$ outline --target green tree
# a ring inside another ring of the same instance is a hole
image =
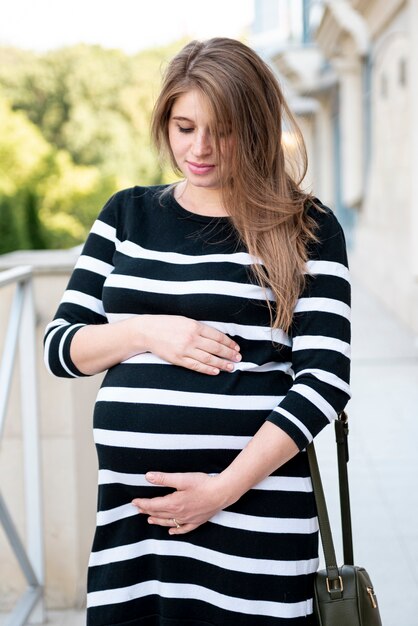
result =
[[[43,173],[45,161],[49,156],[51,148],[42,136],[41,132],[20,113],[13,113],[5,101],[0,100],[0,118],[1,122],[0,145],[0,222],[2,235],[0,239],[0,252],[5,252],[19,248],[32,247],[38,247],[43,238],[41,226],[38,219],[33,216],[35,208],[34,190],[35,182]],[[30,219],[28,224],[28,214]]]
[[[30,120],[40,128],[46,140],[57,148],[68,151],[77,165],[95,165],[106,175],[113,175],[129,184],[158,184],[164,180],[165,174],[150,143],[149,134],[149,124],[153,103],[159,88],[162,68],[184,42],[145,51],[131,57],[118,50],[104,49],[98,46],[80,45],[53,51],[45,55],[29,57],[16,52],[14,56],[10,49],[0,50],[0,84],[16,110],[24,111]],[[4,68],[3,58],[7,58],[8,67]],[[15,72],[10,72],[10,66],[15,68]]]
[[[1,122],[0,147],[0,253],[26,248],[67,247],[82,242],[100,207],[117,187],[116,179],[109,176],[104,176],[96,167],[75,165],[68,153],[62,150],[57,150],[44,139],[39,129],[21,112],[14,112],[6,102],[0,99],[0,118]]]
[[[82,241],[103,203],[118,188],[138,184],[157,184],[172,180],[170,170],[161,165],[150,142],[149,129],[152,106],[159,89],[162,71],[168,61],[185,41],[170,46],[144,51],[131,57],[118,50],[109,50],[96,46],[79,45],[39,55],[11,48],[0,48],[0,223],[2,235],[0,252],[19,248],[66,247]]]

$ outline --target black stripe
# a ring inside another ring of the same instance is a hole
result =
[[[338,314],[330,313],[321,311],[297,312],[294,317],[294,326],[293,337],[306,334],[317,336],[324,336],[324,327],[326,330],[326,336],[350,343],[350,323],[348,319]],[[307,326],[309,329],[307,333]]]
[[[338,300],[350,306],[350,291],[348,282],[344,278],[327,274],[317,274],[317,275],[306,277],[306,288],[301,297],[318,297],[329,298],[334,300]]]
[[[188,584],[190,580],[196,585],[208,588],[223,595],[252,600],[256,589],[257,601],[270,601],[273,596],[277,602],[291,603],[305,601],[306,586],[312,579],[313,575],[287,576],[244,573],[233,570],[232,576],[222,568],[222,561],[219,567],[193,558],[177,556],[156,556],[152,554],[136,558],[91,568],[89,591],[103,591],[103,580],[107,589],[119,589],[123,580],[123,586],[134,585],[151,579],[182,584]]]
[[[235,297],[224,294],[186,294],[182,295],[170,294],[158,294],[154,292],[141,291],[120,287],[112,287],[105,285],[103,289],[103,303],[106,310],[112,313],[175,315],[182,315],[197,320],[208,320],[259,326],[268,326],[270,319],[267,306],[262,300],[253,300],[242,297]]]
[[[147,596],[147,597],[120,604],[108,605],[89,609],[87,615],[87,626],[146,626],[214,626],[270,626],[315,626],[314,616],[295,618],[291,620],[231,612],[222,610],[214,606],[201,601],[188,599],[186,600],[164,599],[164,615],[161,615],[161,606],[162,602],[160,596]],[[184,618],[185,610],[185,603],[188,618]],[[307,594],[313,593],[310,585]]]
[[[242,284],[257,284],[252,276],[248,266],[238,264],[233,262],[221,261],[203,261],[200,263],[193,263],[189,264],[183,263],[179,264],[165,260],[154,260],[137,257],[132,257],[122,252],[116,252],[115,259],[115,263],[118,267],[117,275],[126,276],[131,276],[162,281],[174,282],[201,281],[207,281],[207,277],[210,276],[212,280],[234,282]]]
[[[101,387],[126,387],[135,388],[139,386],[146,388],[165,389],[179,391],[197,391],[201,393],[229,395],[268,396],[278,396],[286,393],[292,383],[291,377],[279,370],[267,372],[254,372],[237,370],[231,373],[222,371],[215,376],[199,373],[183,367],[172,365],[146,364],[125,364],[109,369]],[[268,353],[268,357],[277,362],[277,352],[266,344],[265,349]],[[247,362],[247,354],[243,358]],[[253,342],[259,344],[262,342]]]
[[[151,539],[184,541],[222,553],[256,559],[263,558],[275,560],[305,560],[317,558],[318,554],[318,533],[301,534],[289,533],[264,533],[220,526],[216,524],[206,523],[186,535],[179,535],[174,538],[169,535],[167,528],[148,524],[144,515],[139,514],[107,525],[97,527],[93,544],[93,551],[97,552],[106,549],[141,541],[145,538]]]
[[[274,518],[309,519],[316,516],[316,511],[313,494],[310,495],[310,503],[307,507],[307,494],[302,492],[255,490],[250,490],[234,504],[224,510],[241,514],[247,514],[264,518]],[[130,503],[134,498],[146,498],[161,497],[175,490],[169,488],[136,486],[115,483],[99,485],[98,507],[101,512]]]
[[[140,451],[140,456],[137,450],[129,448],[114,448],[100,444],[96,446],[99,454],[100,468],[125,473],[143,473],[149,470],[155,460],[154,453],[161,459],[160,451]],[[164,467],[159,467],[159,471],[176,471],[179,464],[194,468],[189,471],[203,471],[202,469],[196,470],[195,467],[201,467],[203,460],[208,467],[207,473],[218,473],[235,458],[239,451],[222,451],[222,463],[219,462],[219,451],[205,451],[205,459],[202,458],[203,454],[202,450],[188,450],[186,455],[181,450],[177,459],[175,451],[168,451],[163,463]],[[310,476],[306,453],[301,452],[270,475],[274,476],[306,477]]]
[[[103,402],[96,405],[94,417],[94,424],[95,428],[123,431],[168,434],[178,434],[185,433],[193,435],[230,435],[252,437],[262,424],[271,411],[251,411],[216,409],[149,404],[140,404],[113,402]],[[198,411],[200,419],[195,419]]]

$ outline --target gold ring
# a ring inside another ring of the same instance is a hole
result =
[[[181,526],[175,518],[171,518],[176,527],[176,528],[180,528]]]

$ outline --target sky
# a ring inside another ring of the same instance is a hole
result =
[[[0,4],[0,45],[11,45],[41,52],[58,47],[80,43],[99,44],[105,47],[120,48],[129,54],[150,47],[165,44],[185,36],[203,39],[215,36],[239,37],[252,22],[254,0],[148,0],[3,0]]]

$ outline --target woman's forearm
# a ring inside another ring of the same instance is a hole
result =
[[[225,507],[234,503],[245,493],[297,454],[299,449],[290,436],[273,423],[266,421],[246,446],[233,461],[218,477],[218,485],[225,498]]]
[[[91,375],[104,371],[117,364],[129,358],[147,350],[145,343],[145,336],[141,331],[141,323],[133,318],[109,324],[92,325],[82,326],[72,339],[70,351],[71,358],[76,367],[84,374]]]
[[[191,369],[198,373],[214,375],[219,374],[220,370],[233,371],[233,363],[240,361],[239,346],[230,337],[206,324],[181,316],[153,315],[138,315],[123,321],[110,324],[83,326],[76,332],[71,342],[70,353],[71,359],[79,371],[91,375],[105,370],[137,354],[149,351],[169,363]]]

